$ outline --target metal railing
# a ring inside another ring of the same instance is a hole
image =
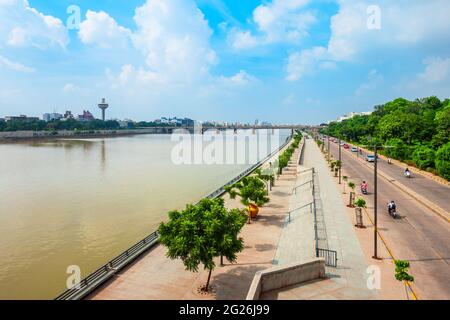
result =
[[[324,249],[323,249],[316,247],[316,257],[324,258],[325,260],[325,265],[328,266],[333,267],[337,267],[337,252],[332,250]]]
[[[83,279],[72,288],[67,290],[55,298],[57,300],[77,300],[81,299],[89,294],[112,277],[116,273],[122,269],[156,244],[159,238],[157,231],[155,231],[131,247]],[[218,197],[225,193],[225,187],[234,184],[244,177],[248,175],[261,166],[287,145],[292,140],[292,135],[289,135],[283,145],[262,160],[239,174],[239,175],[211,193],[203,198],[213,199]]]

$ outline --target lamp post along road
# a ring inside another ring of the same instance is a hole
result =
[[[342,165],[341,156],[341,139],[339,139],[339,184],[341,184],[341,169]]]
[[[328,134],[327,138],[328,136],[328,161],[330,161],[330,137]]]
[[[377,173],[378,153],[378,149],[376,144],[374,147],[374,155],[375,159],[374,166],[374,254],[373,258],[375,259],[379,259],[377,255],[377,231],[378,233],[377,226]]]

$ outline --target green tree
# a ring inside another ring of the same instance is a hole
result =
[[[225,191],[229,194],[231,199],[235,199],[238,195],[241,199],[241,203],[246,206],[254,205],[260,207],[269,202],[268,192],[266,188],[265,182],[257,176],[246,176],[236,183],[230,186],[225,187]],[[249,218],[250,222],[250,208],[248,208]]]
[[[161,223],[158,230],[160,237],[160,243],[168,248],[167,255],[170,259],[181,259],[188,271],[197,272],[201,263],[205,270],[209,270],[208,279],[203,291],[208,291],[212,271],[216,265],[213,259],[222,255],[226,257],[230,262],[235,262],[237,258],[237,253],[243,250],[243,239],[238,237],[241,230],[245,223],[246,219],[245,215],[238,209],[227,210],[224,205],[224,201],[221,197],[214,199],[203,199],[196,205],[187,205],[185,210],[181,211],[173,211],[169,212],[169,221],[165,223]]]
[[[440,176],[444,177],[445,179],[450,180],[450,142],[438,149],[436,153],[435,162],[435,166]]]
[[[412,157],[415,164],[415,165],[421,169],[425,169],[434,167],[435,153],[435,151],[430,148],[426,146],[420,146],[415,149],[415,150]]]

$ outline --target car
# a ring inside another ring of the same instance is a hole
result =
[[[358,152],[358,148],[356,147],[352,147],[351,150],[351,152]]]
[[[351,147],[347,144],[345,144],[343,145],[344,149],[348,149]]]
[[[341,141],[340,146],[344,146],[345,144],[346,143],[342,142]]]
[[[366,160],[368,162],[375,162],[375,156],[373,155],[367,155]]]

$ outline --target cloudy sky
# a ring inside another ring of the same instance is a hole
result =
[[[414,98],[433,95],[443,98],[450,97],[450,1],[444,0],[229,0],[0,0],[0,116],[22,114],[41,116],[45,112],[72,110],[77,114],[88,108],[98,117],[101,113],[95,106],[104,96],[112,103],[107,117],[150,120],[164,116],[184,116],[199,120],[252,121],[256,119],[280,123],[320,123],[351,111],[369,111],[376,105],[397,97]]]

